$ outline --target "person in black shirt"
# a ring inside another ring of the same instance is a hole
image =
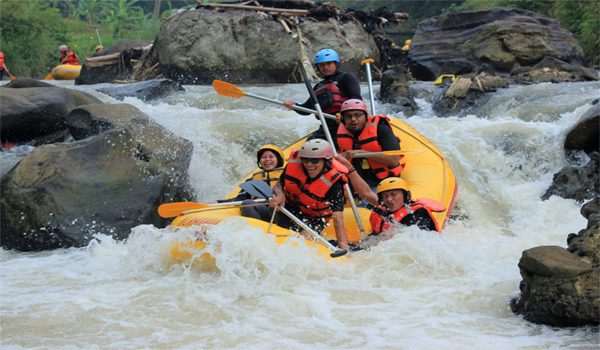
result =
[[[335,50],[329,49],[323,49],[316,53],[314,59],[315,64],[319,73],[324,79],[314,86],[314,91],[323,112],[334,115],[339,112],[342,104],[345,100],[353,98],[357,99],[361,99],[360,82],[354,75],[347,73],[338,70],[340,62],[339,55]],[[328,119],[326,121],[329,130],[334,142],[338,123],[334,120]],[[307,108],[315,110],[315,101],[310,97],[303,103],[297,105]],[[319,138],[326,139],[322,126],[309,138]],[[283,104],[291,110],[296,103],[292,100],[286,100]],[[309,115],[307,113],[296,111],[298,113],[304,115]]]
[[[342,122],[337,129],[337,143],[338,149],[347,159],[351,160],[353,165],[357,170],[360,176],[368,183],[371,188],[375,188],[380,181],[390,176],[400,176],[403,166],[400,162],[401,156],[379,155],[368,158],[353,158],[356,154],[367,152],[376,152],[396,150],[400,150],[400,141],[394,133],[389,122],[389,118],[383,115],[368,116],[366,104],[362,100],[350,99],[343,103],[341,108]]]

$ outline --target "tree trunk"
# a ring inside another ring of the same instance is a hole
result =
[[[158,19],[160,15],[160,10],[161,0],[154,0],[153,18]]]

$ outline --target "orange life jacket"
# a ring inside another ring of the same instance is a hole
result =
[[[76,65],[80,65],[80,62],[77,56],[74,51],[70,50],[69,50],[64,57],[61,58],[61,64],[67,64]]]
[[[334,167],[321,174],[319,178],[309,182],[309,178],[301,163],[298,151],[292,153],[284,171],[283,180],[283,188],[287,201],[298,205],[302,213],[313,218],[329,218],[333,213],[331,209],[330,203],[326,201],[326,194],[337,181],[346,181],[344,175]]]
[[[390,215],[385,217],[381,215],[381,214],[374,210],[371,212],[370,219],[373,234],[378,234],[382,232],[390,229],[391,225],[395,223],[399,223],[408,215],[420,209],[425,209],[432,220],[436,226],[435,229],[439,232],[437,223],[432,213],[432,209],[425,205],[426,200],[422,202],[417,200],[418,201],[411,202],[409,206],[404,206],[394,212]]]
[[[5,62],[5,57],[3,53],[1,51],[0,54],[0,70],[4,69],[3,68],[3,66]]]
[[[337,143],[339,147],[339,152],[342,152],[355,149],[360,149],[370,152],[379,152],[384,151],[378,141],[378,126],[380,122],[390,123],[388,117],[381,115],[368,117],[365,126],[358,136],[358,141],[357,148],[355,148],[353,134],[345,127],[343,123],[339,124],[337,132]],[[382,180],[388,177],[399,177],[403,169],[403,165],[401,162],[398,166],[390,168],[385,165],[370,158],[366,158],[367,161],[371,170],[378,179]]]
[[[319,84],[315,90],[315,94],[320,104],[324,100],[328,101],[327,105],[321,105],[323,112],[331,114],[335,114],[339,112],[342,104],[345,101],[350,98],[343,95],[337,84],[337,81],[330,81],[326,80]],[[326,97],[325,95],[330,95]]]

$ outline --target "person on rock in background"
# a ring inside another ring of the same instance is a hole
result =
[[[339,112],[343,102],[348,99],[361,99],[360,82],[353,74],[343,72],[339,70],[340,60],[338,53],[332,49],[322,49],[315,54],[314,58],[314,62],[319,73],[324,79],[314,86],[314,91],[323,112],[334,115]],[[338,123],[334,120],[326,119],[327,125],[334,142]],[[315,110],[315,101],[310,97],[303,103],[297,105],[307,108]],[[310,138],[319,138],[326,139],[322,126]],[[284,105],[291,110],[296,103],[292,100],[285,100]],[[296,111],[298,114],[307,115],[307,113]]]
[[[80,63],[79,59],[74,51],[69,48],[68,46],[64,44],[59,46],[60,58],[60,64],[80,65]]]
[[[10,71],[6,65],[5,60],[5,56],[3,52],[1,50],[0,53],[0,80],[3,80],[5,72],[12,81],[13,79],[14,81],[15,77]]]

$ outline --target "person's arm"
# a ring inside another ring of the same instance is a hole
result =
[[[378,124],[378,142],[381,146],[383,151],[400,150],[400,143],[398,139],[394,134],[390,126],[385,122],[383,121]],[[396,156],[378,155],[369,158],[385,165],[389,167],[394,167],[398,165],[402,156]]]
[[[343,211],[337,211],[332,214],[334,225],[335,230],[338,247],[342,249],[348,250],[349,248],[347,236],[345,229]]]
[[[273,189],[273,195],[269,202],[269,206],[273,208],[279,207],[285,205],[285,195],[282,187],[281,182],[277,182]],[[282,173],[282,177],[283,179],[283,175]]]
[[[338,154],[334,158],[348,169],[347,176],[352,185],[353,189],[356,191],[360,198],[367,201],[373,205],[378,206],[378,197],[376,193],[371,190],[369,186],[366,182],[358,173],[351,163],[342,155]]]

